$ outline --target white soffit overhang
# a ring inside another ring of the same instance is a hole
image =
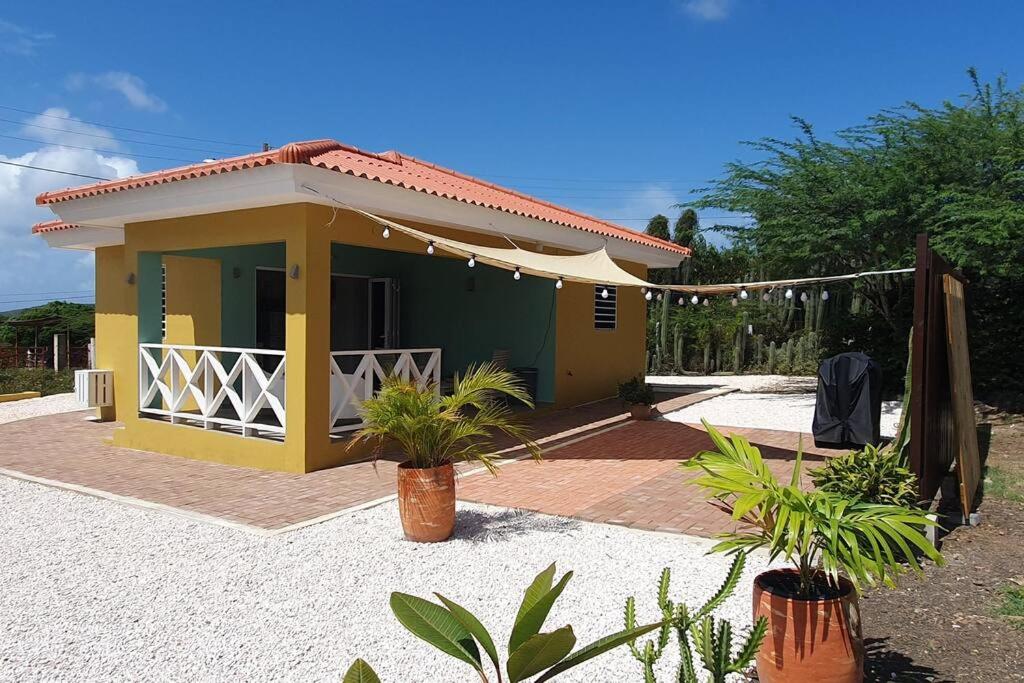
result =
[[[303,164],[275,164],[196,179],[179,181],[51,204],[51,208],[64,222],[80,224],[78,228],[44,233],[40,235],[53,247],[86,249],[123,243],[123,225],[130,223],[302,202],[336,206],[334,200],[371,213],[440,226],[528,241],[542,245],[590,253],[604,246],[612,257],[655,267],[675,267],[684,257],[677,253],[450,199]],[[321,194],[305,189],[304,185],[315,186]]]

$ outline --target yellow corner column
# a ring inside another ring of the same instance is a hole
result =
[[[287,470],[307,472],[332,464],[329,430],[330,392],[330,298],[331,246],[330,233],[306,206],[305,220],[301,228],[290,231],[286,242],[286,424]]]
[[[96,368],[114,371],[114,405],[98,409],[97,416],[104,420],[124,420],[129,410],[135,376],[128,371],[135,356],[135,340],[137,333],[137,320],[135,312],[135,288],[127,282],[129,270],[125,264],[125,248],[121,246],[100,247],[95,250],[96,292],[95,314]]]

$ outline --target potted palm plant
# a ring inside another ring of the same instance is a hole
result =
[[[761,458],[760,452],[741,436],[727,438],[703,422],[717,450],[702,452],[682,465],[704,471],[694,482],[710,492],[712,502],[742,525],[738,531],[723,534],[713,551],[732,553],[768,548],[771,559],[785,558],[792,567],[771,570],[756,576],[754,590],[754,619],[768,618],[769,635],[757,654],[758,680],[767,683],[825,680],[837,683],[858,682],[863,679],[863,649],[857,594],[863,585],[883,584],[894,588],[897,576],[908,570],[921,573],[918,553],[941,565],[942,558],[920,531],[936,524],[921,510],[896,505],[876,504],[822,490],[805,491],[800,487],[801,452],[797,457],[790,483],[780,484]]]
[[[643,375],[638,375],[618,385],[618,396],[627,406],[633,419],[644,420],[651,418],[651,408],[655,398],[653,390],[647,385]]]
[[[489,364],[469,367],[463,376],[455,376],[452,395],[442,396],[434,383],[423,386],[392,375],[384,380],[378,393],[362,404],[360,411],[364,424],[352,442],[375,440],[377,454],[387,441],[396,442],[407,459],[398,466],[398,497],[401,520],[406,539],[420,542],[438,542],[450,537],[455,525],[455,498],[454,463],[461,460],[478,462],[494,474],[498,467],[492,458],[494,433],[504,434],[525,446],[534,459],[541,457],[539,448],[502,398],[509,397],[532,407],[531,399],[515,375]]]

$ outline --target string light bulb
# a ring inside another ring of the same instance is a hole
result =
[[[770,300],[770,290],[766,290],[762,295],[762,301],[767,302]]]
[[[708,298],[704,298],[702,303],[703,303],[704,306],[708,306],[710,305],[709,300]]]
[[[606,287],[602,289],[601,296],[603,299],[607,299],[609,296],[609,292],[607,288]]]
[[[731,306],[735,307],[737,306],[739,302],[737,296],[734,294],[731,299]]]
[[[521,279],[521,275],[520,268],[516,266],[513,277],[517,281]]]
[[[563,288],[563,278],[559,277],[555,285],[556,289],[560,289],[559,290]]]
[[[390,236],[390,230],[386,225],[383,229],[382,234],[383,239],[388,239]]]
[[[821,295],[821,299],[826,302],[829,298],[829,292],[826,290],[822,290]]]
[[[678,305],[682,306],[683,305],[685,304],[685,298],[682,296],[680,296],[678,300]]]
[[[746,289],[742,288],[739,294],[740,299],[745,300],[747,300],[749,295]]]
[[[476,266],[475,255],[471,255],[468,261],[468,267],[472,268]]]
[[[663,293],[661,292],[660,291],[657,295],[657,300],[660,301],[661,301],[663,297]]]
[[[647,301],[651,301],[653,297],[652,292],[648,291],[645,291],[644,296],[645,300]]]
[[[428,241],[428,245],[426,251],[427,255],[433,255],[435,250],[434,249],[434,245],[433,241]]]
[[[785,293],[785,298],[788,300],[793,298],[793,290],[791,289],[787,289]]]
[[[699,303],[699,299],[697,294],[694,294],[691,299],[691,304],[696,305]]]
[[[806,303],[809,299],[809,297],[806,291],[802,292],[800,298],[801,302]]]

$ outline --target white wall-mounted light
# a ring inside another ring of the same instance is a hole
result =
[[[288,271],[288,275],[291,279],[296,280],[299,278],[300,273],[300,269],[298,264],[293,264]]]

